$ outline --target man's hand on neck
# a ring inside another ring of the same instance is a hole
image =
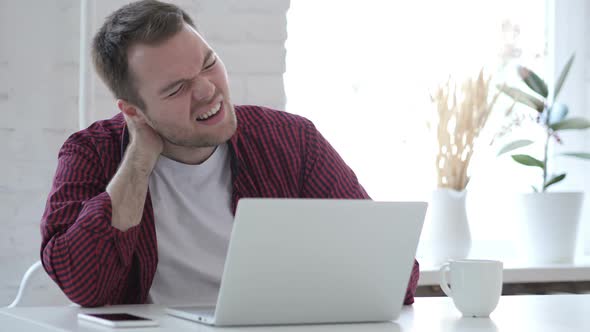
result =
[[[150,175],[164,147],[164,143],[160,135],[156,132],[141,118],[137,114],[131,115],[125,114],[126,123],[131,137],[131,141],[126,151],[122,162],[117,172],[109,184],[106,189],[111,199],[112,207],[112,218],[111,222],[112,226],[122,231],[125,231],[132,227],[137,226],[141,222],[145,200],[146,199]]]

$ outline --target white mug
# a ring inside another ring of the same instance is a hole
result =
[[[471,317],[488,317],[496,307],[499,301],[502,292],[503,272],[503,263],[499,261],[487,260],[475,260],[466,259],[462,260],[455,260],[445,263],[440,269],[440,285],[442,289],[447,296],[452,298],[456,307],[464,316]],[[447,273],[451,275],[447,280]]]

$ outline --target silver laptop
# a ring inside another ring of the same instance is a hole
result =
[[[366,200],[308,199],[241,199],[238,205],[216,306],[208,308],[200,307],[172,307],[167,309],[168,314],[215,326],[363,322],[387,321],[398,319],[408,283],[427,206],[426,202],[378,202]]]

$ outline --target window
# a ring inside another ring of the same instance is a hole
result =
[[[310,1],[292,0],[288,15],[287,64],[285,79],[288,111],[311,119],[352,168],[372,198],[378,200],[428,200],[436,184],[434,161],[435,138],[427,129],[426,123],[433,108],[429,95],[438,84],[446,81],[449,74],[455,76],[476,75],[482,67],[498,81],[515,81],[514,65],[522,63],[543,74],[546,63],[546,23],[544,2],[531,0],[509,1],[377,1],[365,0],[347,1],[325,0]],[[527,191],[531,182],[529,172],[514,167],[511,161],[495,158],[498,147],[487,144],[494,133],[487,133],[482,139],[472,160],[468,202],[468,210],[473,238],[483,240],[510,240],[503,230],[510,227],[499,212],[503,208],[501,199],[506,191]],[[509,102],[506,98],[494,111],[501,114]]]

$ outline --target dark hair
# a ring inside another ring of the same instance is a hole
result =
[[[122,7],[107,17],[104,23],[93,39],[92,48],[92,57],[95,68],[99,75],[112,92],[116,98],[125,100],[136,105],[141,108],[145,108],[145,104],[138,93],[132,73],[129,69],[127,55],[129,48],[138,43],[153,45],[164,41],[171,37],[181,30],[185,22],[194,28],[195,26],[189,15],[177,6],[153,0],[144,0],[131,3]]]

